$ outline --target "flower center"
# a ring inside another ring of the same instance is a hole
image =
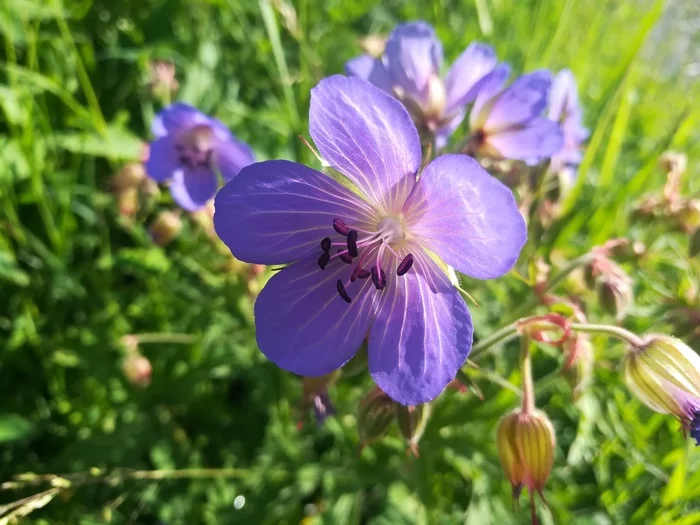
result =
[[[189,169],[209,169],[211,165],[213,147],[215,137],[213,131],[209,125],[201,124],[185,130],[178,135],[175,142],[175,149],[178,155],[178,160],[180,164]]]
[[[352,300],[346,289],[358,279],[366,279],[371,277],[376,289],[383,290],[387,283],[385,270],[394,260],[398,261],[396,268],[396,276],[402,276],[410,270],[415,259],[410,253],[403,257],[396,252],[395,247],[401,244],[407,237],[402,217],[384,217],[378,223],[375,231],[369,231],[357,228],[353,228],[339,218],[333,219],[333,228],[340,238],[335,241],[328,237],[323,238],[320,245],[323,252],[317,262],[322,271],[332,259],[339,259],[346,264],[355,265],[348,281],[338,280],[336,284],[338,292],[342,299],[351,304]]]

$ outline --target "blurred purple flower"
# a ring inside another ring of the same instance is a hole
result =
[[[562,148],[551,160],[550,170],[565,176],[568,182],[572,181],[575,177],[577,168],[582,159],[581,146],[588,136],[588,131],[583,125],[583,116],[579,101],[577,85],[572,72],[567,69],[563,69],[555,76],[550,94],[548,114],[549,119],[560,124],[563,134],[564,143]]]
[[[483,81],[470,115],[470,125],[473,145],[479,153],[494,158],[503,158],[526,161],[536,163],[555,154],[563,147],[563,136],[558,124],[541,115],[547,104],[547,97],[551,82],[551,73],[545,70],[538,70],[520,77],[507,87],[504,87],[510,72],[508,65],[498,65]]]
[[[157,139],[150,144],[150,154],[146,163],[146,169],[149,176],[159,182],[171,181],[170,188],[173,198],[177,204],[186,210],[193,211],[200,209],[214,196],[218,188],[218,172],[227,183],[244,167],[254,162],[253,154],[247,144],[236,139],[226,127],[217,119],[207,116],[191,106],[181,103],[176,103],[163,110],[157,115],[152,124],[152,132]]]
[[[431,26],[424,22],[412,22],[397,26],[389,37],[383,56],[379,58],[363,55],[348,61],[345,67],[347,74],[367,80],[403,102],[421,132],[426,132],[435,136],[437,148],[443,147],[449,136],[464,119],[466,105],[475,100],[481,81],[495,66],[497,62],[494,50],[489,46],[478,42],[471,43],[455,61],[443,79],[439,76],[443,58],[442,46]]]
[[[476,278],[486,279],[501,276],[513,266],[526,239],[526,228],[510,190],[479,167],[473,159],[462,155],[444,155],[431,162],[416,180],[423,159],[418,134],[409,114],[399,102],[362,79],[334,76],[321,81],[311,92],[310,133],[323,158],[345,183],[303,165],[281,160],[256,163],[246,168],[216,195],[214,220],[217,233],[237,259],[248,262],[288,266],[275,274],[263,289],[255,305],[257,341],[263,353],[282,368],[304,376],[321,376],[347,364],[368,335],[368,368],[378,386],[398,402],[412,406],[435,398],[454,377],[470,352],[473,330],[468,308],[448,277],[447,265]]]

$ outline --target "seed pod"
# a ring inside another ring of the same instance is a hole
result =
[[[409,450],[417,457],[419,453],[418,443],[422,436],[430,416],[431,408],[430,404],[424,404],[413,406],[407,406],[396,404],[396,413],[399,429],[402,435],[408,442]]]
[[[395,404],[390,397],[377,387],[367,394],[361,401],[358,410],[357,418],[358,430],[362,447],[384,436],[388,431],[395,415]]]
[[[165,246],[174,240],[180,233],[182,229],[182,222],[178,211],[162,211],[150,226],[149,231],[154,243],[160,246]]]

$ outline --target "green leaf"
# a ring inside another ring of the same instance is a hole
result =
[[[32,422],[17,414],[9,413],[4,414],[0,414],[0,443],[12,442],[27,438],[34,431],[34,426]]]

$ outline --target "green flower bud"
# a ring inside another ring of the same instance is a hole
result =
[[[127,164],[118,172],[113,176],[110,182],[111,187],[114,192],[119,193],[131,188],[137,188],[146,177],[144,165],[140,163],[133,162]]]
[[[178,236],[182,229],[182,223],[179,212],[175,211],[162,211],[150,226],[149,231],[154,243],[160,246],[164,246],[170,243]]]
[[[422,436],[430,416],[431,408],[430,404],[424,404],[413,406],[407,406],[396,404],[396,413],[399,429],[402,435],[408,442],[410,451],[417,457],[419,453],[418,443]]]
[[[360,402],[357,417],[358,429],[361,445],[364,446],[384,436],[388,431],[395,416],[395,404],[392,399],[379,388],[375,388],[364,397]]]

